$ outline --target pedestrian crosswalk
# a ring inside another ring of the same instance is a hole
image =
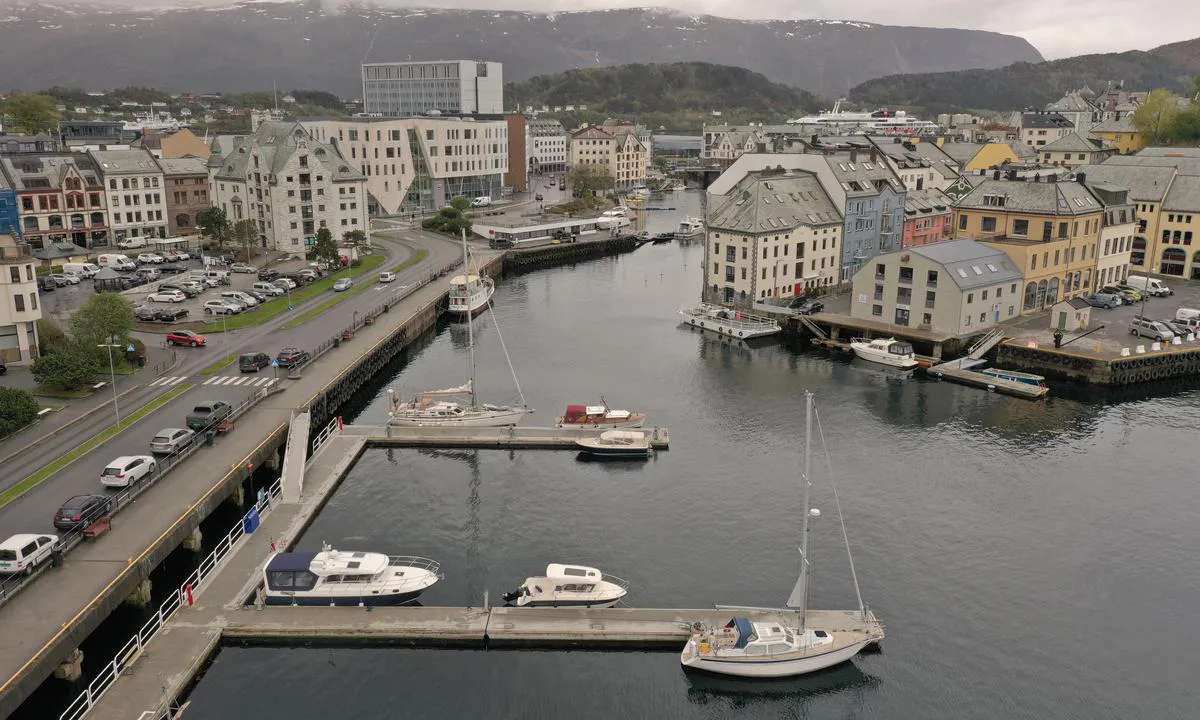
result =
[[[208,378],[200,384],[207,386],[232,386],[255,387],[270,387],[280,382],[279,378],[254,375],[240,375],[238,376],[217,376]],[[175,386],[188,379],[188,376],[164,376],[151,381],[148,385],[161,387],[168,386]]]

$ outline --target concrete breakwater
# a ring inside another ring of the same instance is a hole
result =
[[[1062,349],[1030,347],[1012,340],[998,346],[997,364],[1004,367],[1039,374],[1051,379],[1064,380],[1107,387],[1121,387],[1157,381],[1200,376],[1200,342],[1164,346],[1161,350],[1155,350],[1107,359]]]

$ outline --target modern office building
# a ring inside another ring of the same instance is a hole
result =
[[[364,112],[369,116],[402,117],[433,115],[499,115],[503,113],[503,65],[496,62],[456,60],[452,61],[380,63],[362,64]]]

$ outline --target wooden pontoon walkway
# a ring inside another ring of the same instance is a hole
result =
[[[568,430],[550,427],[468,427],[464,428],[348,425],[342,430],[345,435],[365,438],[369,445],[403,447],[533,449],[560,449],[577,450],[576,440],[584,438],[598,438],[605,430]],[[665,427],[645,427],[639,429],[649,435],[651,447],[657,450],[667,450],[669,446],[669,430]],[[634,431],[638,428],[627,428]]]

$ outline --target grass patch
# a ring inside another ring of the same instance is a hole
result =
[[[238,354],[231,354],[220,359],[204,368],[200,372],[201,375],[210,376],[218,374],[222,370],[235,362],[239,356]]]
[[[91,386],[69,390],[53,387],[46,384],[39,384],[34,390],[32,394],[36,396],[44,397],[68,399],[77,399],[86,397],[94,391]]]
[[[261,304],[254,310],[227,318],[223,325],[222,321],[208,322],[199,329],[201,333],[219,333],[224,329],[233,330],[260,325],[287,310],[289,298],[285,295]],[[317,297],[331,289],[335,281],[348,275],[340,272],[328,276],[308,285],[297,288],[291,292],[292,305],[297,305]],[[384,262],[385,258],[379,254],[364,257],[357,268],[351,268],[348,276],[352,278],[358,277],[376,268]]]
[[[364,292],[374,285],[364,283],[352,286],[350,290],[339,293],[285,325],[285,329],[290,329],[300,325],[320,315],[345,300]],[[427,249],[421,248],[410,258],[390,271],[395,272],[400,272],[422,261],[428,254]]]
[[[160,395],[128,416],[121,419],[120,425],[110,427],[92,437],[61,457],[37,470],[12,487],[0,494],[0,507],[7,505],[29,490],[53,476],[77,460],[106,442],[113,437],[192,388],[191,384],[181,384],[168,392]]]

